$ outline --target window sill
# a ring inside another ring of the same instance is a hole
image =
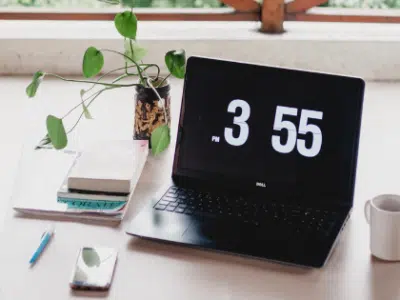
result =
[[[184,48],[189,55],[199,55],[286,67],[305,69],[359,76],[369,80],[395,80],[400,79],[398,56],[400,52],[400,24],[321,23],[285,22],[286,33],[282,35],[268,35],[258,32],[259,24],[255,22],[146,22],[139,23],[138,40],[149,50],[146,62],[157,63],[163,67],[163,54],[171,49]],[[0,29],[0,74],[31,74],[39,69],[64,74],[81,74],[82,55],[88,46],[118,50],[122,50],[123,42],[113,26],[113,22],[101,21],[1,21]],[[120,57],[106,54],[106,70],[121,66]]]

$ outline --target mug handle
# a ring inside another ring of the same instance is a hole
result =
[[[370,224],[370,214],[371,202],[369,199],[365,204],[364,209],[365,217],[368,224]]]

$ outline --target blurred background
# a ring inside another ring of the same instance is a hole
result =
[[[99,8],[112,6],[104,1],[90,0],[0,0],[0,6],[12,6],[16,7],[20,6],[35,7],[79,7],[88,8],[92,7]],[[218,0],[135,0],[135,7],[150,8],[214,8],[223,7],[223,4]]]
[[[110,5],[103,1],[89,0],[0,0],[0,7],[27,7],[72,8],[96,8],[109,7]],[[136,0],[135,7],[150,8],[215,8],[224,7],[224,5],[218,0]],[[329,0],[328,3],[321,6],[354,8],[379,8],[383,9],[400,8],[400,0]]]

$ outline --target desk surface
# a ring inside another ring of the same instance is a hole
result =
[[[400,84],[390,83],[368,83],[365,104],[354,210],[337,246],[325,268],[316,270],[303,269],[252,259],[142,240],[128,236],[125,231],[130,222],[142,207],[147,196],[157,190],[161,181],[171,174],[173,147],[159,157],[151,157],[146,166],[125,220],[118,227],[110,227],[66,221],[56,221],[57,234],[35,267],[30,270],[28,260],[43,229],[51,221],[15,217],[9,201],[22,143],[33,136],[32,132],[42,130],[44,116],[48,113],[61,113],[79,100],[79,87],[55,81],[46,81],[36,100],[29,100],[23,95],[28,78],[0,77],[0,125],[3,141],[0,151],[2,158],[0,189],[0,231],[2,228],[0,266],[0,299],[9,300],[64,299],[105,298],[118,300],[129,299],[321,299],[400,299],[400,264],[383,262],[370,257],[368,228],[363,215],[363,202],[379,193],[400,193],[397,170],[400,165],[400,141],[397,137],[400,131]],[[70,291],[68,284],[78,248],[84,245],[100,245],[116,247],[120,253],[112,288],[108,294],[74,293]],[[112,92],[99,99],[91,112],[95,120],[82,122],[77,135],[77,140],[102,139],[109,137],[125,139],[131,136],[133,115],[133,90],[121,90]],[[174,133],[181,100],[181,82],[173,80],[172,104],[173,128]],[[34,121],[22,114],[26,106],[37,107],[28,114]]]

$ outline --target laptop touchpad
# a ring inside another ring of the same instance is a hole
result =
[[[234,243],[240,240],[239,236],[239,231],[236,225],[230,222],[220,222],[216,219],[211,218],[202,220],[194,220],[183,234],[184,239],[188,240],[192,242],[201,244],[206,245],[224,243]]]

